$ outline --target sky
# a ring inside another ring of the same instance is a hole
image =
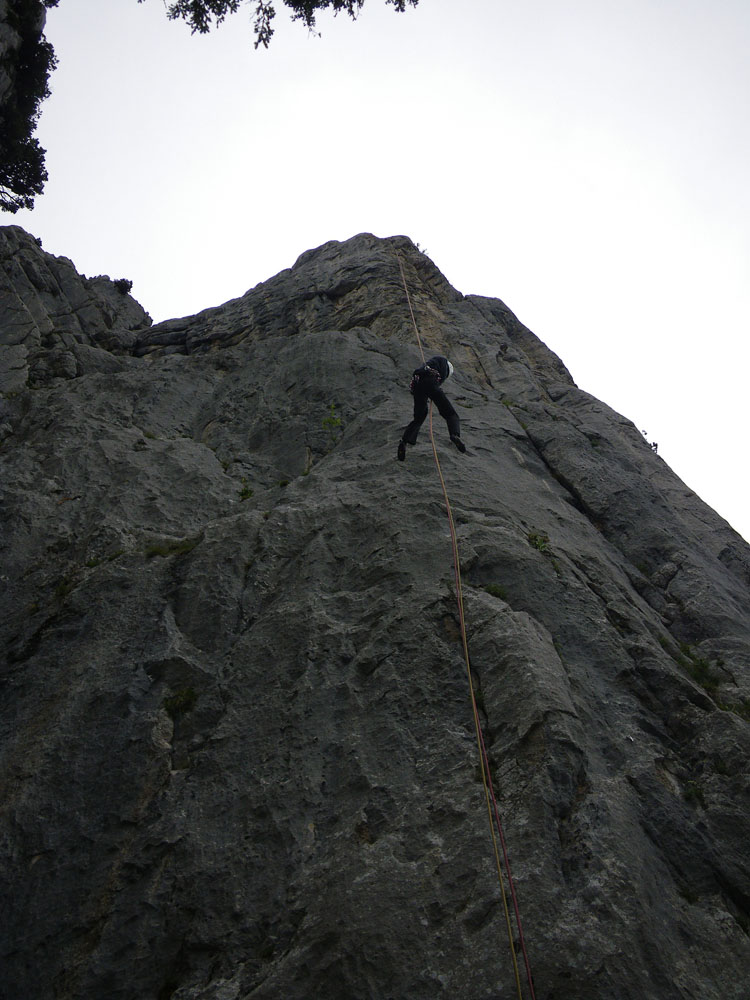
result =
[[[46,251],[69,257],[82,273],[132,279],[132,293],[157,322],[223,303],[290,266],[303,251],[366,231],[382,237],[403,234],[418,242],[458,291],[498,297],[564,361],[578,385],[635,422],[676,474],[750,540],[746,435],[750,339],[750,3],[744,0],[474,0],[424,0],[400,15],[382,0],[367,0],[357,22],[323,13],[313,36],[277,3],[276,32],[268,49],[253,49],[252,2],[208,36],[192,35],[185,23],[167,21],[164,0],[63,0],[48,15],[46,34],[60,59],[36,134],[47,151],[48,184],[34,209],[3,218],[41,237]]]

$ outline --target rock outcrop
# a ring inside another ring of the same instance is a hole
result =
[[[4,656],[0,742],[3,997],[72,1000],[354,1000],[485,1000],[516,995],[483,796],[455,605],[450,538],[426,429],[403,465],[395,461],[395,443],[409,416],[408,374],[420,362],[396,257],[401,255],[422,340],[456,365],[447,391],[460,413],[469,455],[454,451],[437,416],[435,434],[457,524],[474,680],[539,1000],[745,1000],[750,959],[750,553],[742,539],[675,476],[629,421],[576,387],[561,361],[498,300],[458,294],[408,239],[362,235],[303,254],[294,266],[222,307],[157,325],[109,279],[83,279],[17,227],[2,230],[0,640]]]
[[[41,246],[18,226],[0,227],[0,257],[3,267],[0,277],[0,321],[2,325],[0,344],[0,392],[4,395],[49,384],[57,378],[73,378],[102,366],[103,371],[116,370],[119,366],[107,353],[91,349],[100,346],[115,351],[131,348],[137,340],[135,332],[151,324],[150,318],[129,293],[130,282],[123,279],[113,281],[105,276],[88,278],[79,274],[70,260],[41,252]]]

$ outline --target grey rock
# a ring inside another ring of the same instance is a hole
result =
[[[0,402],[1,638],[5,659],[0,736],[3,984],[9,998],[52,996],[80,1000],[302,1000],[310,997],[479,1000],[516,995],[482,784],[456,605],[450,537],[426,428],[403,464],[394,448],[410,412],[409,375],[420,359],[397,263],[401,256],[425,349],[449,354],[457,371],[445,390],[459,409],[470,455],[457,454],[436,415],[435,437],[456,520],[473,680],[539,1000],[745,1000],[750,962],[750,552],[742,539],[675,476],[630,421],[576,387],[561,361],[499,301],[459,294],[405,236],[382,240],[366,234],[303,254],[293,267],[218,309],[151,326],[141,308],[104,282],[91,285],[15,228],[6,231],[2,314],[8,386]]]
[[[17,225],[0,228],[0,392],[7,393],[46,384],[55,379],[70,379],[101,364],[111,366],[111,352],[130,352],[138,337],[137,332],[151,324],[150,317],[128,293],[118,290],[117,284],[106,276],[87,278],[78,273],[70,260],[45,253],[35,239]]]

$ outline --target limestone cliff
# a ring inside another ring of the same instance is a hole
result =
[[[674,475],[628,420],[577,388],[562,363],[497,300],[459,294],[408,239],[361,236],[305,253],[293,267],[219,308],[154,326],[121,285],[79,276],[69,261],[49,256],[22,229],[2,229],[0,456],[2,712],[0,744],[2,859],[1,994],[9,1000],[353,1000],[486,1000],[516,996],[478,768],[470,700],[457,626],[447,522],[426,433],[401,465],[394,448],[410,412],[409,375],[419,359],[395,253],[401,254],[422,338],[456,365],[447,390],[460,413],[470,455],[457,454],[436,418],[436,436],[457,522],[472,665],[539,1000],[745,1000],[750,966],[750,552],[741,538]]]

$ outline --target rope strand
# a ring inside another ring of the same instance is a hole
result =
[[[472,707],[489,823],[508,936],[518,998],[522,1000],[522,990],[504,881],[495,827],[498,833],[520,941],[531,1000],[535,1000],[533,981],[522,926],[515,888],[511,872],[506,844],[492,783],[492,778],[475,695],[469,653],[464,608],[457,537],[452,510],[434,438],[432,404],[430,400],[429,430],[434,460],[441,485],[449,524],[453,553],[455,587],[462,643]],[[401,257],[396,254],[412,322],[423,363],[425,356],[409,293]]]

